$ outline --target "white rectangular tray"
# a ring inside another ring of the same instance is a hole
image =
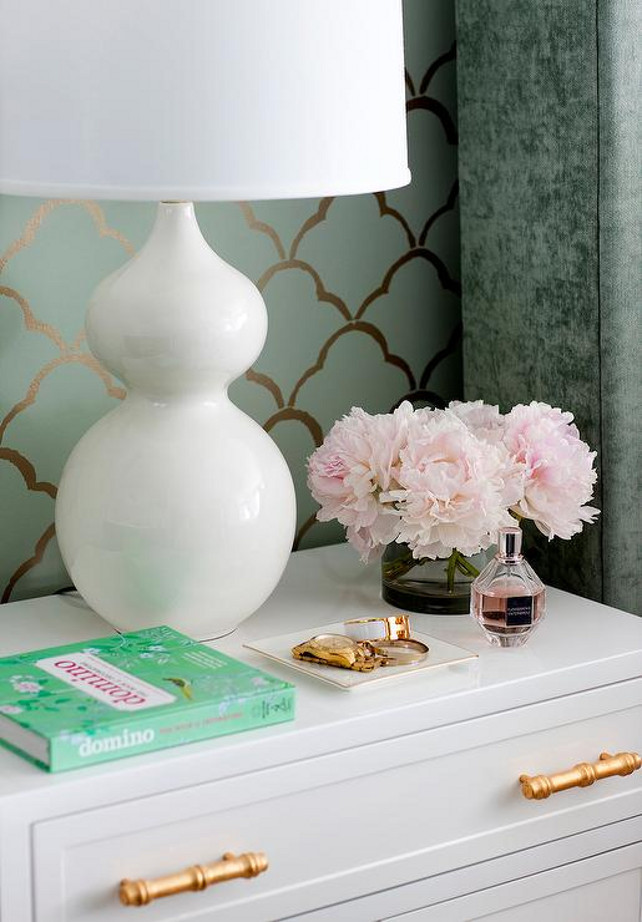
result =
[[[345,634],[343,621],[296,632],[246,643],[245,647],[293,669],[300,671],[344,690],[350,690],[396,680],[420,673],[424,673],[440,668],[466,669],[477,662],[478,655],[455,645],[421,633],[413,632],[412,637],[426,644],[429,648],[429,653],[422,663],[412,666],[381,667],[370,672],[361,672],[302,661],[294,658],[291,652],[291,648],[317,634],[328,633]]]

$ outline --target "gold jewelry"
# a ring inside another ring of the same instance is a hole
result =
[[[388,616],[354,619],[349,620],[344,623],[344,627],[348,636],[358,641],[371,641],[382,640],[393,641],[411,638],[409,618],[406,614],[396,616]]]
[[[375,653],[371,645],[367,643],[361,644],[350,638],[339,634],[321,634],[293,647],[291,652],[295,658],[309,662],[366,672],[383,665],[384,659]]]
[[[424,660],[429,651],[429,647],[421,641],[413,639],[400,639],[398,640],[384,640],[370,642],[375,654],[384,658],[383,666],[407,666],[419,664]]]
[[[291,652],[295,658],[308,662],[365,672],[371,671],[381,666],[408,666],[415,665],[423,661],[429,651],[428,646],[419,640],[408,638],[369,640],[356,640],[350,637],[338,634],[319,634],[293,647]],[[398,617],[388,619],[363,619],[368,622],[385,620],[398,621]]]

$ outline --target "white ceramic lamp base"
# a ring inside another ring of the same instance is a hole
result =
[[[134,630],[165,623],[200,640],[228,633],[261,605],[279,581],[291,550],[295,526],[295,495],[289,468],[270,436],[228,400],[227,385],[250,367],[262,349],[267,331],[267,313],[260,293],[249,280],[214,254],[200,233],[191,203],[161,203],[153,233],[139,254],[98,286],[87,315],[87,338],[93,354],[129,388],[126,400],[92,427],[73,450],[62,475],[56,506],[56,530],[63,559],[78,590],[92,607],[119,630]]]

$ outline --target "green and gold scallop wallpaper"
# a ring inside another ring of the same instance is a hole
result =
[[[351,197],[282,202],[209,204],[196,206],[201,228],[214,250],[256,282],[267,303],[270,325],[265,349],[253,368],[229,390],[233,400],[268,430],[289,462],[297,490],[299,520],[296,546],[302,548],[338,541],[343,536],[336,523],[316,523],[316,507],[305,486],[305,461],[335,419],[357,404],[372,412],[385,412],[406,397],[440,403],[461,395],[460,310],[454,2],[450,0],[405,0],[408,128],[412,185],[400,190]],[[106,373],[88,351],[83,334],[83,317],[94,286],[140,248],[152,226],[154,204],[41,200],[0,196],[0,595],[4,602],[53,592],[69,584],[56,544],[53,522],[57,482],[69,451],[88,427],[126,395],[121,383]],[[189,477],[189,452],[186,446],[185,471]]]

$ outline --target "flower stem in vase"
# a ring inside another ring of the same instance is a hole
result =
[[[459,553],[455,548],[449,557],[447,567],[447,589],[450,594],[454,593],[455,581],[455,575]]]
[[[407,545],[393,541],[385,549],[382,560],[382,596],[385,601],[405,611],[434,614],[465,614],[469,612],[470,596],[470,584],[478,572],[479,564],[486,565],[485,554],[472,561],[455,549],[448,558],[415,558]]]
[[[474,579],[479,575],[480,571],[470,560],[465,557],[457,550],[452,553],[457,555],[457,560],[456,565],[459,572]]]
[[[399,553],[394,559],[390,560],[384,559],[382,563],[382,571],[385,578],[394,580],[404,576],[412,570],[415,566],[420,565],[422,561],[413,557],[412,552],[408,547],[399,544]]]

